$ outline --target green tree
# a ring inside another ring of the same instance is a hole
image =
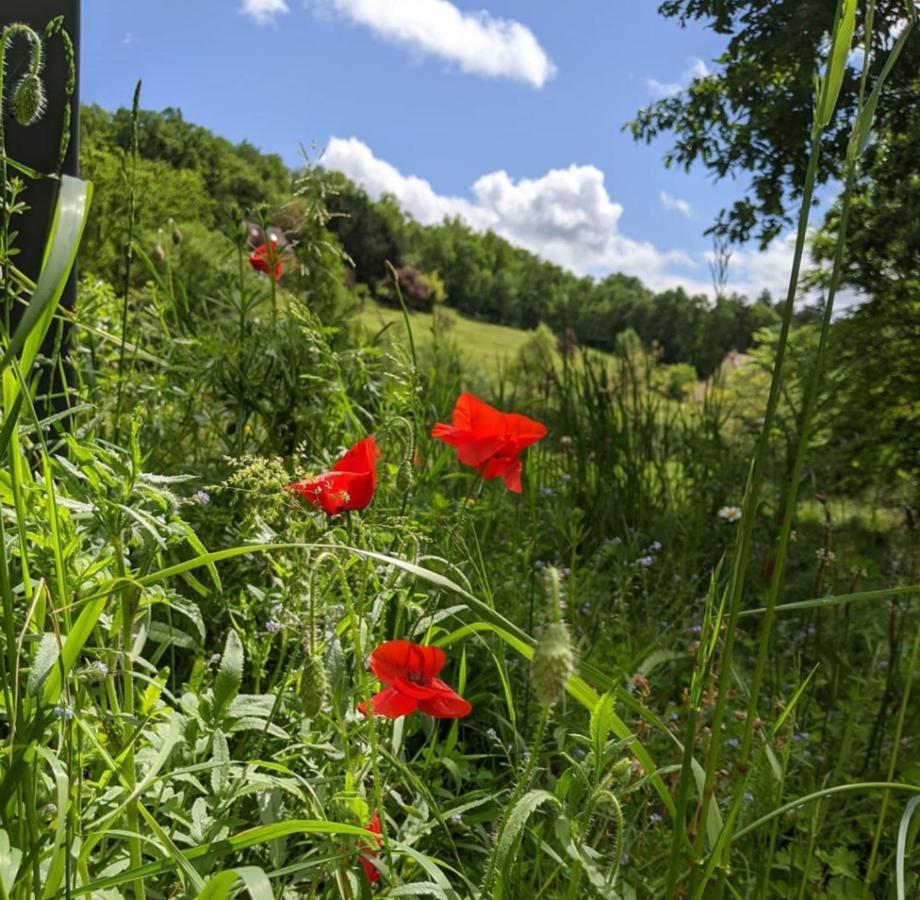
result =
[[[792,223],[805,179],[808,140],[812,119],[813,80],[817,61],[826,55],[836,4],[827,0],[665,0],[658,8],[664,17],[676,19],[682,26],[695,21],[727,39],[715,71],[694,79],[685,92],[663,99],[640,111],[630,125],[634,138],[648,142],[666,133],[673,133],[674,143],[664,156],[667,164],[688,168],[698,163],[718,178],[745,178],[751,182],[745,196],[721,212],[711,231],[739,242],[755,236],[763,246]],[[894,130],[916,110],[919,95],[916,74],[920,69],[920,40],[915,36],[906,47],[880,95],[875,126],[882,135]],[[857,97],[858,70],[847,68],[834,119],[827,130],[819,163],[818,180],[821,185],[840,177]],[[872,42],[872,75],[878,75],[894,35],[903,26],[907,8],[902,0],[877,0]],[[859,5],[856,39],[862,46],[863,4]]]

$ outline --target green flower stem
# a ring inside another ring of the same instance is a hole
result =
[[[804,185],[792,266],[775,357],[773,375],[761,431],[746,486],[741,526],[736,545],[729,589],[729,610],[717,697],[711,723],[711,741],[707,752],[700,827],[696,842],[696,851],[701,852],[710,806],[714,802],[715,782],[719,767],[721,744],[721,726],[724,721],[732,669],[734,648],[743,591],[750,557],[755,517],[759,506],[771,433],[782,388],[784,362],[807,231],[810,210],[814,192],[821,146],[821,129],[817,125],[813,128],[810,152]]]
[[[920,628],[914,638],[910,661],[905,679],[904,693],[901,701],[892,746],[887,775],[887,782],[893,780],[900,747],[906,713],[908,707],[914,673],[918,658],[918,647],[920,647]],[[870,854],[866,869],[863,891],[863,897],[869,898],[871,885],[877,874],[875,865],[890,797],[890,792],[886,790],[883,795],[882,802],[877,821]]]

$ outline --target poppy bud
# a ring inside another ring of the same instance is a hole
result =
[[[156,263],[161,265],[165,263],[167,258],[166,253],[162,245],[158,243],[154,248],[153,253],[153,258]]]
[[[306,716],[311,717],[315,716],[323,706],[328,694],[328,678],[323,660],[317,655],[311,655],[307,658],[301,673],[300,690],[300,698],[303,710]]]
[[[629,757],[623,757],[613,765],[611,772],[614,778],[619,781],[624,779],[628,780],[630,773],[632,762]]]
[[[181,231],[178,226],[174,226],[172,233],[172,241],[174,245],[180,245],[183,239],[183,235]]]
[[[536,695],[540,702],[547,706],[552,706],[562,698],[569,678],[574,673],[575,663],[574,656],[568,631],[564,623],[558,622],[547,626],[535,648],[532,660],[531,675]]]
[[[44,88],[40,76],[31,72],[25,75],[18,83],[14,89],[12,100],[12,108],[14,116],[19,124],[25,126],[32,125],[40,119],[46,108],[46,97]]]

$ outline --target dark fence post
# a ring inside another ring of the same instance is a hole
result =
[[[52,174],[58,170],[67,81],[72,75],[61,36],[57,35],[44,42],[45,62],[42,77],[47,99],[47,109],[39,121],[27,127],[21,126],[8,112],[9,103],[3,103],[7,156],[42,173]],[[0,0],[0,29],[17,22],[28,25],[41,35],[49,22],[59,16],[63,16],[63,27],[73,43],[77,80],[70,100],[71,112],[69,124],[70,138],[62,169],[63,174],[78,175],[79,99],[79,52],[80,0]],[[30,208],[25,214],[16,217],[15,227],[18,231],[16,266],[33,280],[37,278],[58,184],[55,180],[44,179],[35,181],[28,179],[28,186],[22,198]],[[7,97],[28,66],[29,48],[25,41],[17,38],[8,49],[6,87]],[[61,301],[62,308],[74,309],[76,274],[72,274]],[[64,404],[60,391],[62,386],[56,380],[47,384],[55,397],[54,406],[60,409]],[[49,356],[56,336],[52,328],[47,346],[41,349]]]

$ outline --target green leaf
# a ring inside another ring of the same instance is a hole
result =
[[[274,896],[270,882],[265,872],[261,868],[253,866],[247,866],[224,871],[207,880],[204,888],[198,893],[197,900],[228,900],[235,888],[238,882],[242,882],[252,900],[273,900]]]
[[[1,374],[16,356],[22,353],[19,366],[22,373],[29,373],[52,320],[72,269],[87,218],[92,194],[92,184],[69,176],[63,176],[61,182],[42,269],[31,299],[17,326],[4,355],[0,361]],[[6,386],[13,392],[4,401],[9,409],[18,388],[14,381]]]
[[[5,830],[0,830],[0,882],[4,895],[9,895],[11,891],[22,860],[22,851],[10,846],[9,838]]]
[[[218,720],[230,703],[236,697],[242,682],[244,659],[244,651],[242,643],[236,631],[231,629],[227,637],[214,687],[214,715]]]
[[[817,118],[818,124],[822,128],[828,125],[833,115],[842,84],[847,65],[847,59],[851,46],[855,23],[857,0],[840,0],[835,24],[832,44],[822,85]]]
[[[50,671],[57,661],[59,656],[58,638],[53,633],[44,633],[41,638],[32,660],[32,664],[27,683],[26,692],[28,696],[36,697],[41,690]]]
[[[557,809],[561,808],[560,802],[554,795],[543,789],[534,789],[523,795],[509,812],[499,841],[495,848],[494,869],[500,873],[504,873],[506,864],[510,865],[514,861],[509,859],[509,855],[519,836],[531,815],[542,805],[547,804]]]

